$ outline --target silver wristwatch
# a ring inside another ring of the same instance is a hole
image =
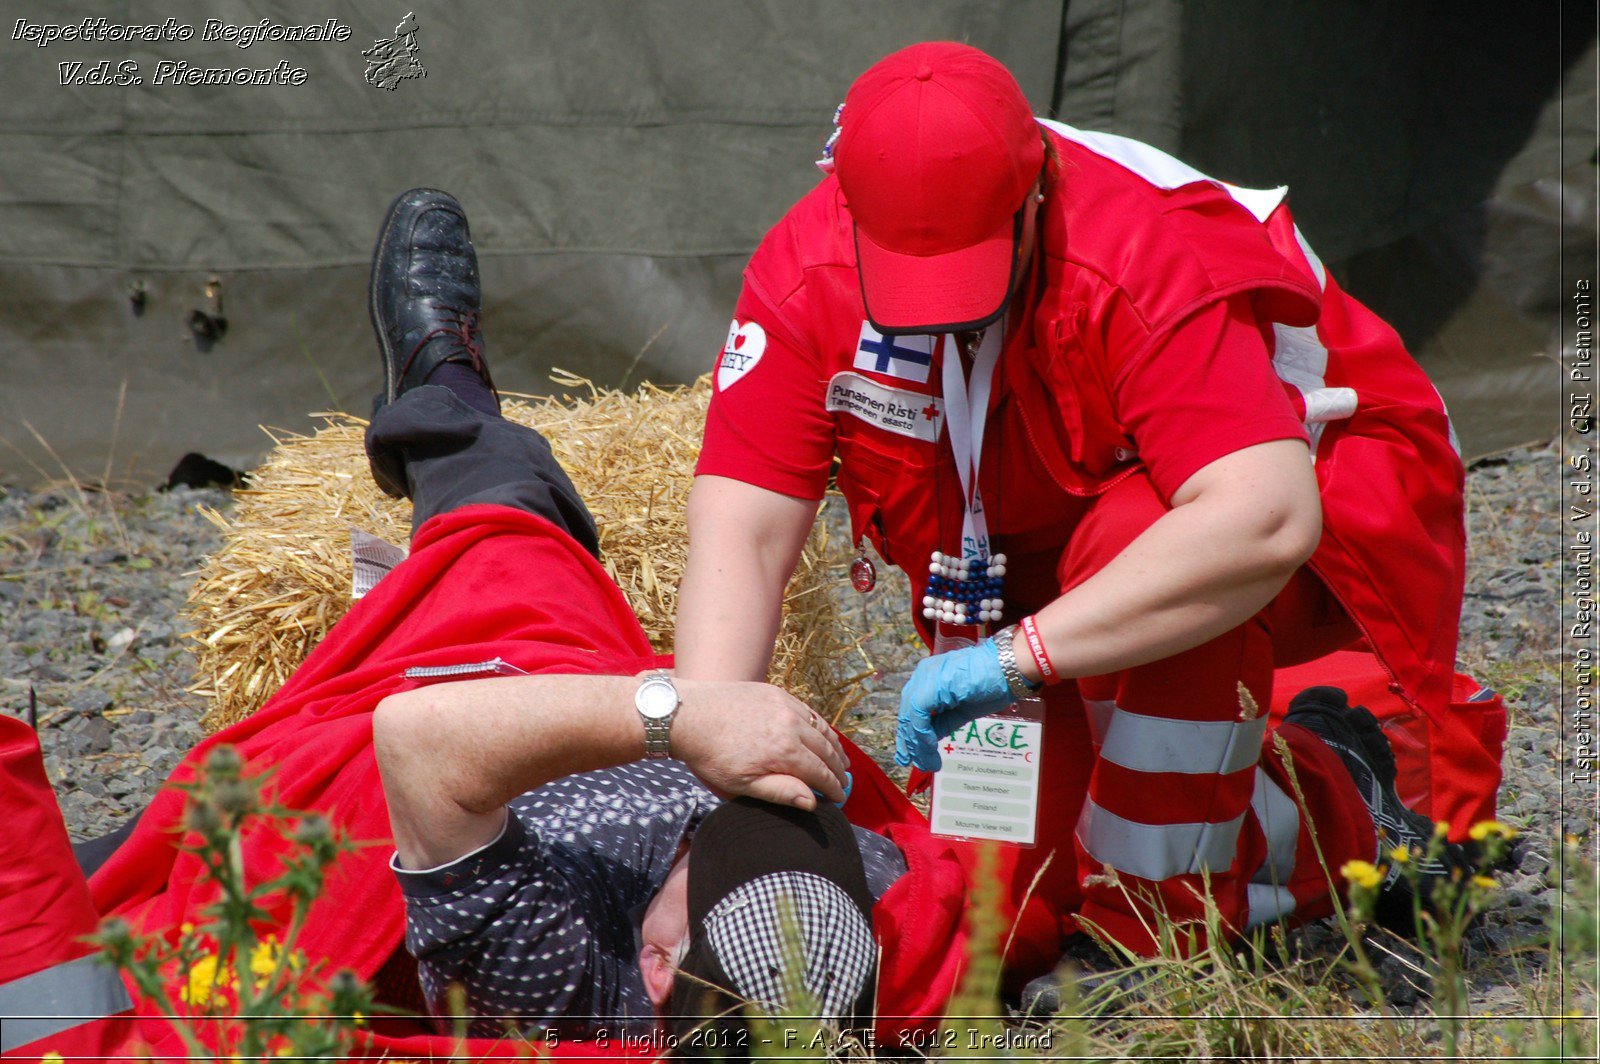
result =
[[[673,720],[681,704],[681,699],[670,674],[656,671],[643,677],[635,694],[635,706],[643,723],[645,735],[645,754],[648,759],[664,759],[670,756],[670,731]]]
[[[1041,685],[1029,682],[1017,666],[1014,645],[1014,634],[1016,626],[1010,625],[991,636],[995,643],[1002,672],[1006,680],[1009,692],[1015,700],[1020,701],[1034,695]]]

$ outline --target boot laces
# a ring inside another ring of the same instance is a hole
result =
[[[482,355],[481,331],[478,310],[441,306],[446,315],[445,323],[424,335],[415,346],[402,365],[397,380],[403,380],[425,347],[437,337],[446,337],[452,343],[453,351],[439,362],[465,362],[486,382],[498,400],[498,392],[491,379]]]

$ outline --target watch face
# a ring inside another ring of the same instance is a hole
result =
[[[660,719],[670,716],[677,707],[679,700],[676,690],[670,682],[660,679],[654,679],[646,682],[639,688],[636,697],[636,705],[640,713],[653,719]]]

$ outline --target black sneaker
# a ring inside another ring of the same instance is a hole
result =
[[[1380,925],[1403,935],[1414,931],[1416,893],[1419,889],[1424,909],[1430,904],[1433,891],[1439,884],[1470,875],[1474,868],[1466,848],[1454,843],[1434,844],[1435,824],[1431,819],[1403,805],[1396,791],[1396,771],[1393,750],[1376,717],[1363,706],[1350,706],[1344,690],[1322,685],[1301,691],[1291,702],[1285,721],[1311,730],[1341,757],[1370,813],[1378,832],[1376,864],[1388,867],[1380,887],[1375,914]],[[1401,865],[1386,856],[1397,847],[1405,847],[1412,855],[1413,876],[1405,876]],[[1426,857],[1430,850],[1438,850],[1434,857]]]
[[[1063,945],[1063,954],[1056,970],[1029,981],[1023,988],[1018,1005],[1018,1019],[1040,1021],[1059,1014],[1066,1002],[1068,982],[1076,988],[1076,999],[1080,1004],[1103,995],[1108,1003],[1122,1001],[1142,988],[1149,977],[1136,967],[1118,960],[1088,934],[1078,932],[1068,937]]]

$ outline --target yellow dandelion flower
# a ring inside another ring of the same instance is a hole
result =
[[[59,1064],[65,1060],[59,1052],[53,1051],[46,1051],[40,1058],[40,1064]]]
[[[1383,873],[1379,868],[1368,862],[1360,860],[1352,860],[1344,863],[1341,867],[1341,875],[1354,886],[1370,890],[1375,889],[1382,883]]]
[[[1493,889],[1497,887],[1497,881],[1491,877],[1486,875],[1474,875],[1470,881],[1474,886],[1487,890]]]
[[[218,969],[219,961],[217,955],[208,955],[201,958],[189,969],[185,986],[180,987],[180,998],[186,1003],[203,1006],[209,1002],[214,989],[219,986],[236,985],[236,981],[229,972],[223,972],[220,977]]]
[[[1474,841],[1482,842],[1490,838],[1509,839],[1516,837],[1518,833],[1515,829],[1495,820],[1485,820],[1473,824],[1469,829],[1469,837]]]
[[[1444,838],[1449,834],[1450,826],[1448,822],[1442,820],[1435,823],[1434,836],[1438,838]]]
[[[252,949],[249,961],[250,970],[255,980],[258,991],[278,967],[281,949],[274,938],[269,937],[257,943]]]
[[[1402,846],[1397,846],[1388,851],[1387,855],[1394,863],[1402,865],[1408,863],[1411,859],[1411,853],[1408,847]]]
[[[352,1013],[352,1017],[354,1024],[357,1028],[364,1028],[366,1025],[366,1015],[358,1010]]]

